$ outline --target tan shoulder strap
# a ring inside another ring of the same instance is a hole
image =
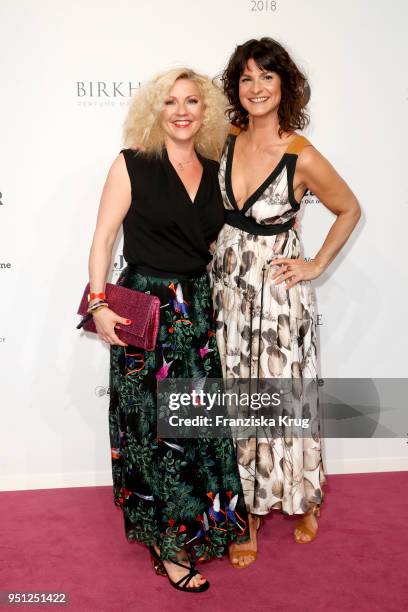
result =
[[[308,146],[312,146],[312,144],[306,137],[297,134],[291,143],[288,147],[286,153],[298,155],[304,148]],[[238,127],[230,124],[229,129],[229,135],[238,135],[242,130]]]
[[[229,130],[229,134],[232,135],[238,135],[241,131],[242,130],[238,127],[231,124],[230,123]]]
[[[306,147],[311,145],[312,143],[305,137],[300,135],[296,135],[294,139],[290,144],[286,152],[290,154],[291,153],[297,155]]]

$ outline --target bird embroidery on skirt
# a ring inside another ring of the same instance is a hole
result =
[[[196,520],[201,522],[201,526],[199,530],[197,531],[196,535],[187,542],[186,541],[186,545],[193,541],[193,540],[204,537],[209,530],[210,528],[208,518],[205,512],[201,515],[197,515]]]
[[[166,379],[168,377],[168,373],[172,363],[173,363],[173,360],[168,362],[166,360],[163,353],[163,364],[156,374],[156,379],[159,381]]]
[[[210,517],[213,521],[215,529],[225,531],[227,530],[216,526],[219,523],[224,522],[226,517],[226,513],[222,510],[221,511],[219,492],[215,496],[211,491],[206,495],[212,500],[212,504],[208,511]]]
[[[232,493],[233,492],[229,491],[226,493],[229,499],[228,507],[226,504],[226,512],[227,518],[233,522],[241,531],[241,535],[245,532],[246,528],[246,522],[238,514],[235,510],[238,499],[238,494],[232,497]]]
[[[178,283],[176,287],[175,287],[174,283],[169,283],[169,287],[175,297],[170,298],[170,302],[176,312],[181,314],[187,317],[188,315],[188,304],[184,301],[183,292],[180,284]]]

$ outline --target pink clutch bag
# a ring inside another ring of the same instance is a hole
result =
[[[130,345],[150,351],[155,348],[159,326],[160,312],[160,298],[145,293],[110,283],[106,283],[105,289],[106,299],[110,309],[120,316],[131,320],[132,324],[126,325],[117,324],[115,331],[119,338]],[[88,303],[87,297],[90,289],[89,282],[85,288],[77,313],[83,317],[76,329],[83,327],[85,331],[96,332],[93,316],[87,313]]]

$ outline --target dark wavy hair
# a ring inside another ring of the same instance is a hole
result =
[[[241,129],[245,129],[249,122],[248,113],[241,104],[239,98],[239,81],[249,59],[253,59],[260,69],[276,72],[280,76],[281,82],[281,101],[278,109],[279,127],[279,136],[284,132],[290,132],[298,129],[302,130],[309,122],[309,117],[305,107],[309,98],[310,90],[305,76],[296,65],[284,47],[272,38],[264,37],[258,40],[253,38],[237,46],[221,76],[224,92],[230,104],[227,110],[227,115],[231,123]]]

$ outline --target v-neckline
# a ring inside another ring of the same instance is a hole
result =
[[[225,177],[226,191],[229,201],[238,212],[245,213],[252,206],[281,171],[285,165],[288,153],[289,145],[275,167],[262,183],[246,200],[241,208],[237,204],[233,191],[232,184],[232,168],[235,146],[237,135],[231,135],[232,139],[227,151],[226,170]]]
[[[194,199],[191,198],[184,184],[177,171],[171,162],[167,150],[164,146],[164,152],[167,163],[171,170],[175,176],[184,194],[188,200],[191,206],[197,204],[198,197],[201,191],[204,181],[205,167],[203,159],[201,155],[196,151],[195,151],[198,159],[202,167],[202,172],[200,180]]]

